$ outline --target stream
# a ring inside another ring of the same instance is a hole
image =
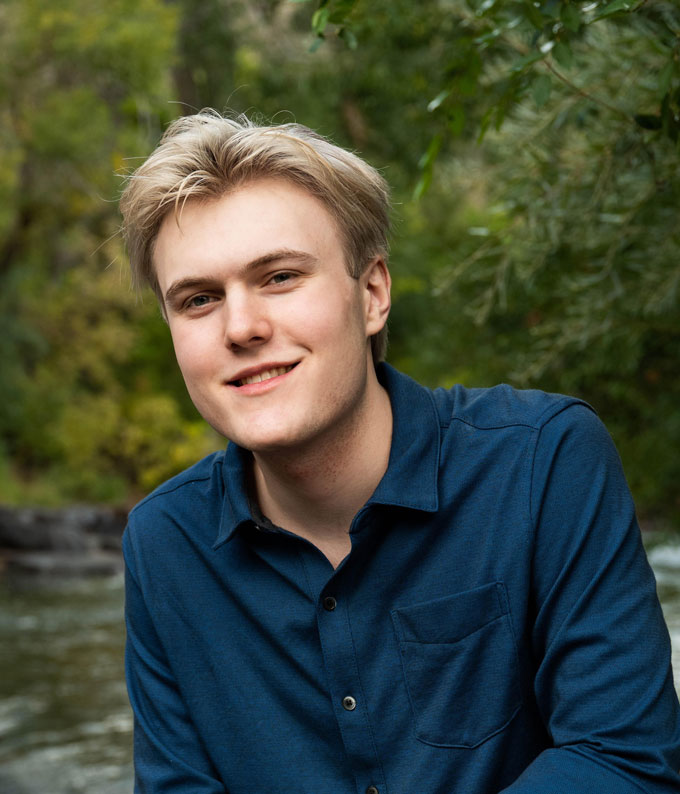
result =
[[[55,581],[36,577],[0,582],[0,794],[132,794],[131,740],[132,722],[123,679],[123,577]],[[658,588],[672,640],[676,688],[680,691],[680,544],[676,541],[647,544],[649,556],[657,578]]]

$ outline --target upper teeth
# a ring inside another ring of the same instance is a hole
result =
[[[239,385],[246,385],[261,382],[277,376],[282,375],[291,370],[293,366],[284,366],[282,367],[274,368],[243,378],[239,381]]]

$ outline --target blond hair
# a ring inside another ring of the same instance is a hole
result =
[[[377,255],[387,260],[389,220],[389,189],[382,176],[359,157],[335,145],[310,129],[295,123],[267,126],[256,124],[244,116],[232,120],[210,109],[178,119],[168,127],[155,151],[129,178],[120,202],[123,219],[123,232],[127,245],[135,286],[149,285],[162,300],[153,264],[154,245],[162,223],[169,212],[179,212],[186,201],[216,199],[252,180],[268,177],[282,178],[304,189],[321,201],[337,224],[345,254],[347,270],[353,278],[358,278]],[[383,359],[386,351],[387,327],[370,339],[374,363]]]

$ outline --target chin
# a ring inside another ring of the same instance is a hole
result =
[[[297,438],[284,437],[280,436],[263,436],[244,438],[240,442],[237,438],[233,439],[236,443],[254,453],[266,454],[269,453],[283,452],[289,450],[301,448],[304,444],[304,440]]]
[[[265,451],[287,446],[295,443],[295,438],[296,433],[286,429],[282,421],[271,426],[266,425],[260,426],[253,421],[242,421],[238,422],[226,421],[223,415],[213,413],[199,410],[205,420],[219,435],[243,448],[254,452]]]
[[[289,452],[294,450],[301,453],[311,444],[319,443],[318,433],[313,432],[312,428],[292,428],[286,429],[278,427],[269,431],[238,433],[226,436],[240,446],[249,450],[254,453],[264,454]]]
[[[282,432],[280,428],[270,431],[262,430],[255,433],[252,428],[240,432],[238,428],[231,427],[218,430],[222,435],[237,445],[256,453],[263,453],[276,451],[296,446],[299,440],[296,434]]]

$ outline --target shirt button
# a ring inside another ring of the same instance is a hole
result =
[[[379,794],[379,792],[378,788],[372,785],[366,789],[366,794]]]
[[[328,611],[332,611],[336,609],[337,602],[335,598],[331,596],[326,596],[323,600],[323,604],[324,608]]]
[[[342,701],[343,708],[348,711],[353,711],[356,707],[356,701],[354,697],[350,696],[345,696]]]

